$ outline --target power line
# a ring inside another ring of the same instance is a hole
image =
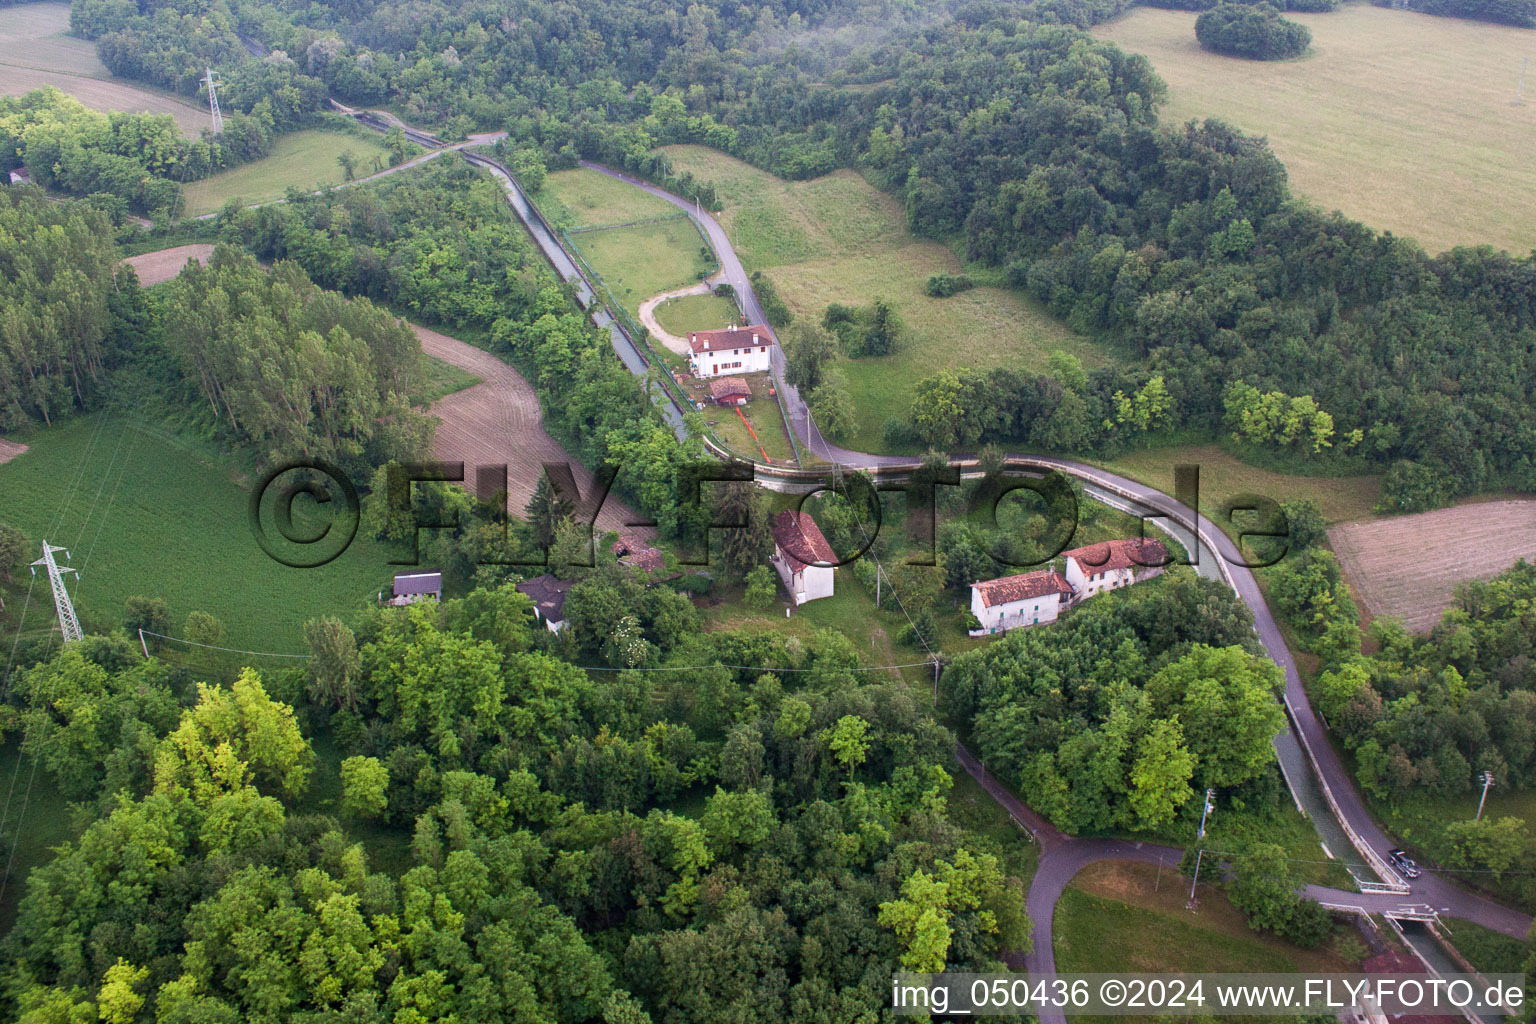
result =
[[[682,672],[703,671],[715,668],[744,671],[756,671],[782,673],[810,673],[824,670],[819,668],[788,668],[772,666],[714,663],[710,665],[627,667],[572,665],[577,669],[594,672]],[[257,656],[307,660],[313,656],[307,654],[264,652],[231,648],[191,641],[141,629],[140,634],[207,649]],[[842,668],[835,671],[860,672],[888,671],[894,669],[924,667],[932,663],[925,662]]]

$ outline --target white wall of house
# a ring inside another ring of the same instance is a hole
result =
[[[981,624],[984,632],[1000,632],[1021,626],[1049,623],[1055,621],[1063,604],[1064,595],[1054,593],[991,606],[984,605],[979,587],[972,586],[971,612]]]
[[[741,330],[741,343],[738,347],[733,342],[706,352],[690,352],[690,368],[695,377],[705,378],[768,371],[771,365],[771,350],[774,344],[766,337]]]
[[[1067,556],[1065,578],[1074,591],[1074,601],[1081,601],[1104,591],[1130,585],[1135,581],[1133,569],[1128,568],[1105,571],[1089,566],[1080,565],[1074,557]]]
[[[771,562],[797,606],[807,601],[834,596],[834,567],[806,566],[797,572],[776,545]]]

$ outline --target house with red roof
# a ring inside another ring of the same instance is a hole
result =
[[[772,351],[778,344],[770,328],[765,325],[731,326],[718,330],[691,332],[688,337],[690,370],[697,378],[711,378],[726,375],[768,371],[771,367]]]
[[[1123,587],[1161,574],[1169,556],[1161,543],[1148,537],[1112,540],[1064,552],[1065,571],[1042,570],[974,583],[971,587],[971,612],[981,627],[969,631],[972,637],[1001,632],[1014,628],[1053,622],[1062,611],[1100,592]]]
[[[1040,570],[1032,572],[979,582],[972,585],[971,612],[981,625],[981,630],[971,630],[972,636],[1003,632],[1014,628],[1055,621],[1060,611],[1071,603],[1074,591],[1061,574],[1050,570]]]
[[[1144,579],[1161,574],[1162,568],[1168,561],[1168,553],[1160,542],[1151,538],[1128,538],[1109,541],[1064,552],[1065,564],[1064,577],[1074,593],[1073,604],[1102,592],[1130,585],[1140,578]]]
[[[774,516],[770,524],[775,546],[772,563],[797,607],[809,600],[834,596],[834,567],[838,559],[811,515],[795,510],[787,510]]]

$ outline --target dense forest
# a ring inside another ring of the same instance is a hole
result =
[[[131,290],[119,288],[117,272],[118,253],[107,215],[78,204],[47,203],[40,189],[0,189],[0,309],[0,430],[17,430],[35,419],[47,423],[73,409],[96,404],[106,387],[106,371],[116,364],[129,344]]]
[[[1394,620],[1376,620],[1367,632],[1375,650],[1365,655],[1357,648],[1331,656],[1316,683],[1315,701],[1352,753],[1360,786],[1376,798],[1391,804],[1423,794],[1442,799],[1462,796],[1468,811],[1474,805],[1481,772],[1491,773],[1495,786],[1526,790],[1536,785],[1536,687],[1531,669],[1536,652],[1536,568],[1523,561],[1496,578],[1462,584],[1453,607],[1427,636],[1412,635]],[[1492,874],[1495,882],[1528,905],[1536,904],[1536,877],[1526,872],[1503,873],[1536,857],[1536,837],[1522,818],[1488,816],[1479,821],[1456,821],[1440,834],[1416,837],[1447,867]]]
[[[1484,249],[1458,249],[1432,258],[1412,243],[1292,200],[1283,169],[1263,143],[1215,122],[1167,127],[1156,118],[1165,90],[1148,62],[1076,31],[1124,10],[1116,0],[938,5],[918,14],[895,3],[871,9],[838,0],[725,9],[516,2],[508,12],[441,0],[409,7],[306,6],[217,1],[180,44],[177,7],[76,0],[77,21],[86,35],[137,40],[141,76],[186,89],[193,64],[209,55],[230,61],[237,110],[267,105],[275,128],[313,108],[325,89],[356,103],[386,102],[453,135],[475,128],[504,128],[553,168],[596,157],[654,176],[667,170],[655,147],[685,141],[714,146],[792,179],[858,166],[902,200],[914,231],[939,238],[962,237],[970,259],[999,268],[1072,325],[1143,357],[1145,370],[1098,370],[1080,385],[1049,374],[1002,377],[965,372],[918,383],[918,408],[929,390],[947,391],[961,425],[952,444],[991,440],[1111,456],[1149,431],[1191,427],[1214,435],[1230,431],[1227,389],[1233,382],[1314,406],[1335,424],[1325,444],[1304,446],[1281,435],[1239,438],[1259,452],[1386,473],[1383,510],[1414,510],[1494,487],[1536,488],[1536,433],[1532,433],[1532,260]],[[1121,414],[1121,401],[1157,378],[1171,400],[1159,425]],[[942,444],[948,439],[916,422],[892,422],[892,439]],[[996,395],[1031,394],[1016,415],[993,415]]]
[[[70,796],[96,811],[83,833],[32,875],[4,964],[7,1018],[38,1022],[88,1019],[223,1022],[263,1020],[430,1021],[812,1021],[872,1017],[888,1004],[889,968],[997,970],[1001,953],[1029,948],[1021,885],[1006,875],[996,844],[964,831],[946,813],[952,738],[903,684],[863,672],[847,639],[825,632],[802,638],[689,629],[687,600],[661,641],[662,664],[714,666],[692,674],[586,673],[572,664],[601,654],[581,640],[624,630],[628,608],[584,601],[569,645],[534,623],[528,600],[507,586],[430,607],[376,611],[353,624],[312,622],[308,668],[194,686],[185,671],[142,656],[125,634],[90,638],[23,672],[9,694],[15,722]],[[321,812],[311,790],[327,774],[341,787]]]

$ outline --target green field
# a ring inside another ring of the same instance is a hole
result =
[[[654,295],[688,286],[716,268],[712,254],[707,260],[701,250],[707,247],[697,228],[685,216],[675,219],[638,226],[581,232],[570,237],[591,267],[600,275],[615,299],[633,316],[637,316],[640,303]],[[620,185],[641,197],[651,198],[636,188]]]
[[[0,8],[0,93],[17,96],[49,84],[71,94],[87,106],[104,111],[170,113],[186,136],[193,137],[209,125],[209,112],[191,100],[126,79],[114,78],[97,55],[95,43],[69,36],[69,4],[54,2],[16,4]]]
[[[1312,30],[1313,46],[1304,60],[1264,62],[1226,58],[1201,49],[1193,36],[1194,13],[1138,7],[1093,32],[1148,57],[1169,86],[1170,98],[1161,115],[1165,123],[1215,116],[1268,140],[1286,167],[1292,188],[1326,210],[1338,209],[1376,229],[1414,237],[1432,253],[1456,245],[1488,243],[1522,254],[1536,245],[1536,195],[1529,187],[1529,169],[1536,157],[1536,104],[1513,106],[1524,59],[1536,55],[1536,34],[1530,30],[1351,3],[1331,14],[1288,14]]]
[[[1457,918],[1442,918],[1442,929],[1455,947],[1475,968],[1485,973],[1523,973],[1533,951],[1530,944],[1493,931],[1473,922]]]
[[[777,400],[767,392],[772,383],[768,373],[742,375],[752,389],[752,396],[739,415],[734,407],[723,407],[708,402],[703,412],[706,422],[730,450],[755,460],[760,460],[764,454],[774,463],[795,463],[795,455],[784,425],[783,416]],[[691,394],[708,395],[707,389],[688,390]]]
[[[1220,889],[1202,884],[1198,890],[1199,906],[1195,914],[1185,909],[1190,883],[1172,864],[1159,872],[1155,865],[1110,860],[1088,866],[1069,886],[1055,909],[1054,926],[1057,967],[1062,973],[1108,971],[1153,972],[1334,972],[1354,970],[1366,947],[1346,931],[1319,950],[1304,949],[1273,936],[1253,931]]]
[[[747,270],[764,270],[796,316],[818,320],[829,303],[863,305],[880,296],[893,304],[907,327],[902,349],[881,359],[844,360],[857,426],[847,445],[860,450],[881,451],[884,420],[905,414],[915,382],[944,368],[1010,366],[1042,369],[1049,351],[1060,349],[1077,354],[1087,367],[1102,365],[1110,356],[1090,340],[1074,333],[1016,290],[985,285],[946,299],[929,298],[922,289],[930,275],[965,270],[952,251],[937,242],[922,240],[908,232],[898,203],[847,169],[806,182],[787,182],[714,150],[696,146],[667,147],[674,166],[715,184],[725,205],[720,217]]]
[[[360,534],[346,553],[328,565],[313,569],[288,568],[273,561],[257,546],[248,521],[248,496],[236,466],[153,425],[92,415],[25,437],[30,449],[0,467],[0,519],[19,526],[35,545],[43,540],[68,547],[81,579],[71,587],[86,630],[105,631],[122,623],[124,599],[137,594],[165,598],[178,632],[189,611],[205,610],[223,621],[228,647],[286,654],[303,651],[299,630],[305,620],[325,614],[344,614],[371,601],[394,573],[385,550]],[[26,624],[28,632],[51,626],[51,607],[35,593]],[[297,520],[310,503],[302,498],[296,505]],[[292,664],[254,659],[258,666]]]
[[[672,334],[683,336],[692,331],[717,329],[738,321],[739,309],[734,300],[726,297],[709,294],[684,296],[669,300],[655,309],[654,314],[661,327]]]
[[[1240,494],[1257,494],[1281,502],[1308,497],[1317,502],[1328,522],[1340,522],[1369,517],[1380,492],[1381,476],[1330,477],[1288,475],[1245,464],[1215,443],[1149,449],[1133,452],[1101,465],[1107,469],[1173,494],[1175,465],[1190,464],[1200,466],[1200,511],[1219,523],[1218,512],[1225,499]]]
[[[360,178],[375,172],[374,159],[378,158],[380,167],[387,167],[388,151],[384,146],[370,138],[339,132],[304,130],[281,136],[274,141],[271,154],[264,158],[185,186],[186,216],[197,216],[218,211],[228,199],[237,198],[246,204],[269,202],[283,197],[290,186],[310,190],[343,182],[344,174],[336,159],[349,149],[357,159],[355,175]]]
[[[567,228],[608,226],[680,214],[680,210],[667,201],[597,171],[580,168],[548,174],[536,200],[542,213],[554,224]]]

